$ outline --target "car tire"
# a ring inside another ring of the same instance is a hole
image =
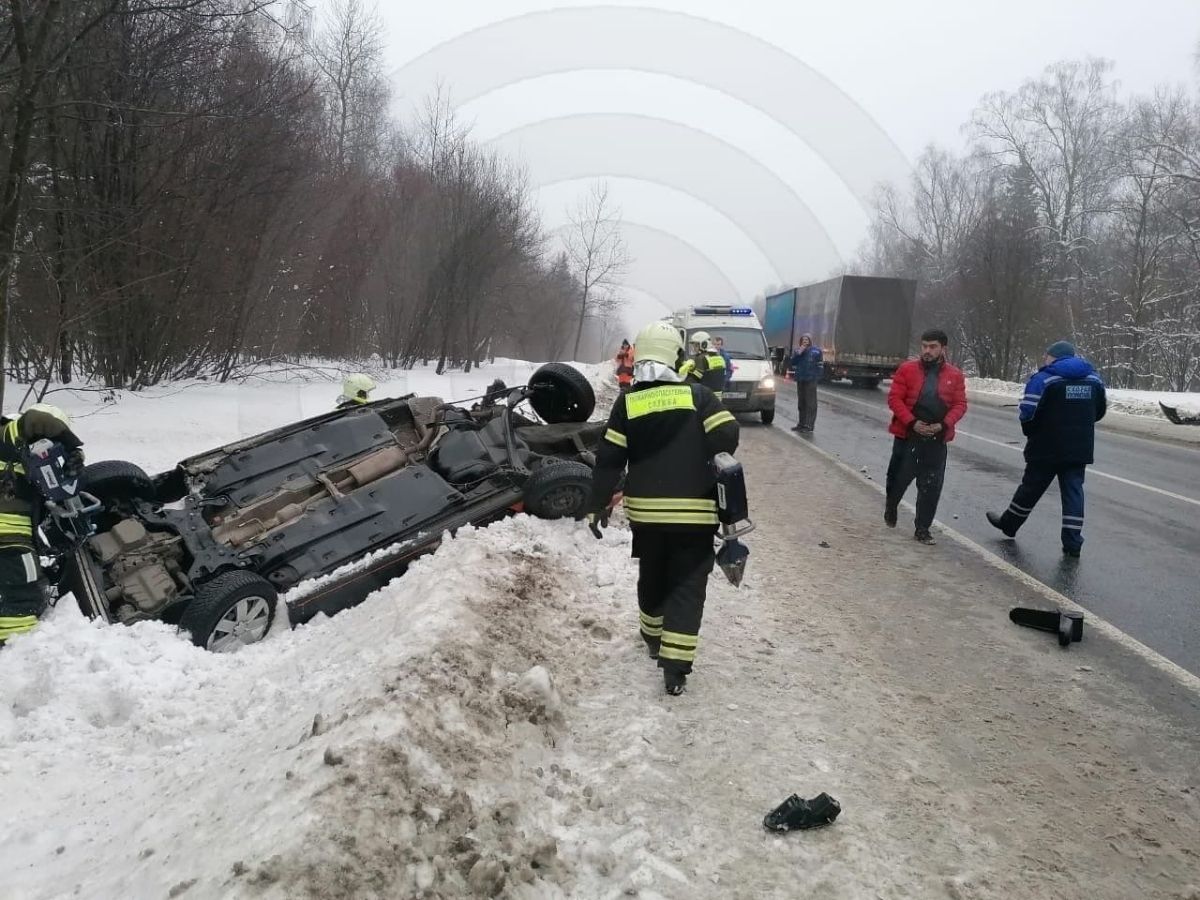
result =
[[[591,384],[583,374],[571,366],[563,363],[549,363],[540,367],[529,380],[530,404],[536,413],[548,424],[587,422],[595,409],[595,395]]]
[[[80,479],[80,490],[92,494],[106,506],[116,503],[126,503],[135,499],[149,501],[156,499],[156,488],[154,482],[141,467],[129,462],[118,460],[107,460],[85,466]]]
[[[525,511],[533,516],[544,519],[577,518],[585,513],[591,489],[592,471],[586,464],[572,461],[564,461],[551,465],[543,465],[531,474],[524,487],[523,500]]]
[[[762,424],[768,426],[772,424],[775,418],[775,409],[773,408],[760,410]]]
[[[189,633],[194,644],[214,652],[228,652],[262,640],[267,634],[274,619],[277,597],[275,589],[267,580],[252,572],[238,570],[223,573],[200,586],[180,617],[179,628]]]

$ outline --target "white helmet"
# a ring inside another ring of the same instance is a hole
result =
[[[706,331],[694,331],[689,339],[690,343],[696,344],[702,348],[707,350],[711,337]]]
[[[50,416],[62,423],[65,426],[69,428],[71,423],[69,417],[65,411],[58,407],[50,404],[42,403],[37,403],[30,406],[25,412],[32,412],[36,411]]]
[[[342,387],[343,394],[339,399],[339,403],[351,403],[364,404],[369,400],[368,394],[377,387],[376,382],[369,376],[363,373],[355,373],[349,375],[344,379]]]
[[[644,327],[638,334],[635,341],[635,362],[651,361],[673,368],[676,364],[679,351],[684,348],[679,331],[666,321],[655,321]]]

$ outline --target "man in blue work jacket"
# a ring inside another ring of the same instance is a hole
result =
[[[1106,411],[1105,385],[1090,363],[1077,355],[1072,344],[1060,340],[1047,349],[1044,364],[1028,381],[1019,409],[1019,419],[1027,441],[1024,453],[1026,462],[1023,479],[1004,514],[986,513],[987,521],[1009,537],[1014,537],[1050,484],[1058,478],[1062,507],[1061,539],[1064,555],[1079,558],[1083,542],[1085,468],[1094,461],[1095,423],[1102,419]]]

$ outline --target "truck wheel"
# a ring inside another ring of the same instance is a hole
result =
[[[548,519],[574,518],[584,513],[591,489],[592,471],[586,464],[571,461],[563,461],[553,465],[544,465],[532,473],[524,486],[523,501],[526,512],[539,518]]]
[[[85,466],[80,479],[80,489],[93,495],[107,507],[112,504],[125,503],[135,499],[150,501],[156,499],[156,489],[153,481],[141,467],[129,462],[118,460],[107,460]]]
[[[549,424],[586,422],[595,410],[595,396],[591,384],[582,373],[570,366],[562,363],[549,363],[540,367],[529,380],[530,403],[536,413]]]
[[[189,632],[194,644],[214,652],[230,652],[264,639],[274,618],[277,596],[275,589],[268,581],[255,573],[241,570],[222,573],[199,587],[180,618],[179,629]]]
[[[773,407],[769,409],[764,409],[760,411],[761,420],[764,425],[771,425],[775,418],[775,410]]]
[[[879,383],[879,379],[867,377],[853,377],[851,380],[852,386],[858,389],[864,389],[873,390],[877,388]]]

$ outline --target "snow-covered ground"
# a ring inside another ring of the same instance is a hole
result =
[[[1200,393],[1184,393],[1118,389],[1108,388],[1107,395],[1110,410],[1133,415],[1161,418],[1162,414],[1159,403],[1178,409],[1182,415],[1200,415]],[[994,379],[968,378],[968,390],[984,393],[1020,398],[1025,390],[1023,384]]]
[[[739,456],[748,467],[758,525],[746,584],[737,592],[716,575],[710,582],[700,663],[684,697],[670,699],[636,635],[635,570],[620,516],[599,542],[579,523],[513,518],[484,529],[466,529],[356,609],[291,630],[282,621],[265,641],[234,655],[206,654],[159,624],[98,627],[63,602],[36,631],[0,652],[0,898],[7,900],[210,898],[690,898],[1059,898],[1196,897],[1195,848],[1200,840],[1194,706],[1178,716],[1161,685],[1147,692],[1128,675],[1140,669],[1093,628],[1069,654],[1007,623],[1007,606],[1046,601],[950,544],[928,549],[878,525],[878,498],[771,429],[746,428]],[[329,407],[337,386],[268,382],[264,388],[201,385],[157,400],[125,396],[111,409],[91,395],[70,401],[95,458],[116,454],[158,469],[189,453]],[[764,833],[760,817],[793,790],[810,797],[825,789],[846,808],[834,828],[781,837]],[[427,382],[419,390],[448,397],[477,392],[498,374],[487,368],[461,390]]]
[[[229,657],[202,652],[159,623],[104,628],[86,620],[69,600],[57,607],[31,636],[13,641],[0,655],[0,681],[7,702],[0,709],[0,777],[6,785],[0,811],[0,897],[159,897],[193,877],[203,882],[189,896],[225,896],[234,863],[264,860],[308,836],[319,773],[332,772],[324,747],[372,738],[414,748],[412,779],[435,791],[449,780],[427,738],[444,725],[469,744],[482,743],[463,715],[456,691],[422,699],[413,694],[384,713],[377,710],[410,677],[441,659],[434,651],[479,640],[483,633],[472,625],[472,604],[505,603],[532,561],[548,554],[564,572],[586,560],[584,579],[628,555],[613,544],[600,546],[573,527],[521,519],[481,531],[466,531],[357,609],[290,631],[282,618],[266,642]],[[331,409],[340,388],[338,373],[275,370],[234,385],[193,381],[140,392],[56,391],[46,398],[70,412],[91,460],[121,457],[158,472],[187,455]],[[525,383],[537,364],[501,360],[470,374],[400,371],[383,373],[375,397],[417,392],[454,400],[479,396],[496,377],[511,385]],[[523,703],[513,691],[542,689],[537,671],[521,684],[516,671],[485,678],[498,703]],[[611,366],[581,366],[603,398],[612,396]],[[425,728],[426,746],[406,734]]]

